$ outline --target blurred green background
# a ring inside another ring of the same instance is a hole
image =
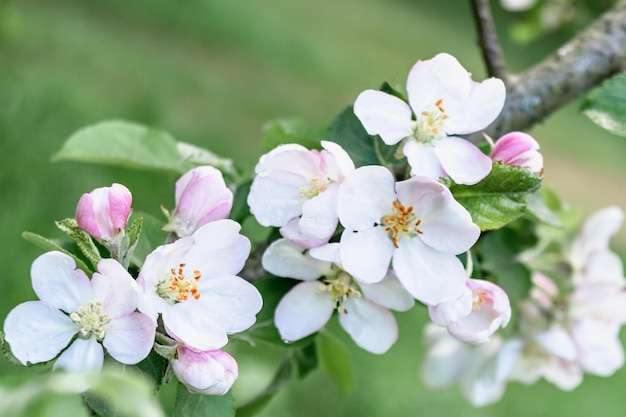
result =
[[[249,174],[261,153],[260,140],[263,122],[278,117],[300,117],[312,126],[325,126],[365,88],[377,88],[383,80],[402,88],[412,63],[448,51],[480,80],[485,76],[467,0],[320,0],[313,2],[286,0],[101,0],[96,2],[73,0],[27,0],[0,3],[0,230],[3,240],[0,258],[0,318],[18,303],[35,298],[29,279],[30,264],[42,251],[20,238],[25,229],[50,237],[61,237],[52,221],[72,217],[80,194],[116,182],[125,183],[134,194],[134,209],[160,216],[159,204],[173,208],[173,179],[163,175],[75,163],[51,163],[51,157],[71,133],[84,126],[105,119],[122,118],[165,129],[180,140],[194,143],[236,160]],[[420,308],[398,315],[401,331],[400,340],[385,356],[376,356],[358,349],[342,334],[352,353],[357,376],[356,390],[344,396],[324,370],[317,370],[302,381],[292,383],[276,396],[261,416],[407,416],[411,415],[516,416],[623,416],[626,369],[609,378],[586,377],[584,384],[569,394],[543,382],[531,387],[510,383],[503,402],[475,411],[460,396],[457,388],[438,392],[427,391],[417,375],[424,347],[420,332],[426,313]],[[612,203],[626,208],[624,157],[626,153],[626,140],[602,132],[577,112],[579,101],[569,104],[530,132],[540,142],[545,159],[545,182],[586,214]],[[514,17],[495,8],[508,66],[515,72],[529,67],[566,39],[563,35],[545,37],[524,46],[507,41],[506,32]],[[281,353],[258,346],[258,359],[247,357],[240,359],[241,377],[234,390],[239,400],[261,388]],[[0,358],[0,376],[25,372]],[[613,242],[621,255],[626,247],[626,234],[623,230]]]

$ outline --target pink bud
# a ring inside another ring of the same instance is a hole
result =
[[[111,239],[126,228],[127,221],[131,211],[132,200],[132,196],[129,190],[125,186],[115,183],[110,187],[103,187],[95,189],[92,192],[83,194],[78,202],[76,210],[76,220],[79,226],[93,236],[99,239],[107,241]]]
[[[463,317],[451,324],[447,328],[451,335],[460,340],[470,343],[484,343],[488,342],[491,335],[501,327],[506,327],[511,317],[511,309],[509,299],[506,293],[500,287],[493,283],[488,281],[473,279],[468,279],[466,285],[472,292],[473,300],[472,310],[467,316]]]
[[[205,351],[197,351],[185,346],[179,346],[177,358],[173,359],[171,363],[174,373],[181,383],[183,383],[190,391],[208,395],[224,395],[229,391],[238,376],[238,368],[237,363],[234,358],[227,353],[221,350]]]
[[[196,230],[203,225],[213,221],[227,218],[231,211],[233,200],[233,193],[227,188],[221,172],[212,166],[200,166],[189,171],[179,178],[176,184],[175,198],[176,206],[168,223],[162,230],[174,232],[180,237],[191,235]]]
[[[543,174],[543,156],[538,151],[540,147],[536,140],[528,134],[521,132],[511,132],[501,137],[496,143],[491,153],[491,159],[494,161],[499,161],[507,165],[518,166],[523,167],[538,175]]]

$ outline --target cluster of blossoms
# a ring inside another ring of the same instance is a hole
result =
[[[528,298],[521,301],[518,309],[519,315],[515,331],[505,338],[499,336],[492,338],[486,345],[474,346],[464,344],[431,326],[426,329],[426,337],[430,346],[423,364],[422,375],[428,386],[435,388],[446,387],[457,381],[461,384],[462,392],[473,405],[481,406],[495,402],[502,397],[508,380],[532,385],[541,377],[564,390],[572,390],[582,382],[584,373],[600,376],[609,376],[624,365],[624,351],[619,338],[619,330],[626,321],[626,281],[621,260],[608,246],[610,237],[617,232],[623,221],[623,212],[618,207],[609,207],[594,214],[588,219],[555,270],[546,272],[534,271],[532,275],[532,285]],[[565,276],[558,271],[567,270]]]
[[[284,341],[298,340],[319,331],[337,310],[339,322],[359,347],[378,354],[386,352],[398,338],[397,323],[389,310],[407,311],[417,300],[427,306],[434,322],[461,340],[474,343],[486,343],[494,332],[508,323],[511,312],[508,298],[502,289],[490,282],[469,278],[459,255],[469,250],[479,238],[480,230],[464,207],[456,201],[442,179],[448,178],[459,184],[476,184],[491,172],[493,161],[524,167],[538,174],[543,170],[543,162],[534,138],[519,132],[513,132],[499,139],[488,156],[473,143],[456,135],[475,133],[489,125],[498,115],[504,105],[505,89],[501,79],[491,78],[479,83],[450,55],[440,54],[430,60],[418,61],[410,71],[407,83],[408,103],[394,95],[369,89],[358,95],[353,111],[369,135],[379,135],[385,144],[398,146],[397,158],[406,157],[412,171],[408,179],[398,180],[387,167],[373,165],[356,167],[349,156],[337,143],[322,141],[322,150],[309,150],[298,144],[281,145],[262,157],[257,165],[248,201],[252,213],[261,225],[279,228],[282,238],[272,243],[264,253],[262,261],[264,268],[273,275],[304,281],[291,289],[280,302],[275,313],[275,323]]]
[[[172,232],[168,243],[158,247],[145,258],[135,279],[126,269],[134,247],[126,228],[133,200],[130,191],[120,184],[99,188],[81,197],[76,210],[76,225],[109,250],[112,257],[99,260],[90,279],[88,272],[78,268],[74,257],[62,252],[47,252],[35,260],[31,268],[32,285],[40,301],[29,301],[15,307],[5,319],[4,332],[14,356],[23,364],[47,362],[57,358],[53,367],[76,371],[99,370],[103,365],[105,353],[122,364],[136,364],[146,358],[153,348],[168,359],[173,372],[191,391],[220,396],[228,391],[238,376],[237,362],[223,349],[228,341],[228,335],[242,331],[253,325],[262,305],[261,296],[255,287],[238,276],[250,252],[250,242],[240,231],[239,223],[226,219],[231,211],[233,197],[218,170],[205,165],[187,172],[176,182],[176,206],[165,229]]]

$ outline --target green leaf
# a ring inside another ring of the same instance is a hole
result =
[[[533,193],[532,193],[527,196],[527,210],[530,215],[537,220],[546,224],[557,227],[561,227],[562,223],[557,213],[550,208],[544,197],[544,193],[540,192],[543,190],[539,190]]]
[[[249,181],[244,182],[237,187],[234,193],[233,204],[229,218],[240,223],[241,224],[245,218],[250,215],[250,210],[247,201],[248,195],[250,191],[252,180],[247,180]]]
[[[262,145],[262,149],[267,152],[281,144],[294,143],[299,144],[309,149],[315,149],[320,147],[320,141],[328,139],[328,129],[324,128],[312,128],[306,125],[301,119],[295,118],[284,118],[271,120],[265,123],[263,127]]]
[[[324,329],[318,333],[316,340],[317,356],[323,368],[332,376],[342,392],[347,393],[351,392],[354,388],[355,384],[355,377],[351,358],[348,350],[344,343],[337,337],[328,331]]]
[[[605,81],[598,87],[592,90],[586,97],[581,107],[581,111],[590,119],[595,123],[604,129],[616,135],[622,136],[626,136],[626,74],[619,74]]]
[[[541,184],[541,179],[533,173],[522,167],[511,166],[496,162],[488,176],[480,182],[471,186],[456,184],[450,185],[450,190],[458,202],[466,208],[471,215],[474,222],[479,226],[482,231],[491,230],[500,228],[521,216],[525,211],[527,206],[526,199],[527,195],[538,189]]]
[[[182,160],[193,164],[194,165],[207,165],[215,167],[223,173],[229,176],[234,180],[238,180],[238,173],[232,159],[224,158],[206,149],[184,142],[177,142],[176,144],[177,150]]]
[[[131,168],[163,171],[180,174],[185,172],[194,166],[184,158],[190,155],[181,156],[175,139],[167,132],[147,127],[136,123],[120,120],[112,120],[98,123],[81,129],[75,133],[65,142],[60,151],[53,156],[53,160],[68,160],[122,166]]]
[[[147,379],[152,380],[157,387],[162,383],[168,365],[168,361],[163,357],[153,350],[152,349],[148,356],[140,362],[133,366],[139,373]]]
[[[173,413],[173,417],[235,417],[235,409],[234,400],[230,391],[222,396],[216,396],[204,395],[190,392],[183,384],[179,384]]]
[[[164,244],[168,234],[164,232],[160,229],[166,223],[149,214],[142,212],[133,212],[129,221],[134,223],[138,218],[142,218],[142,228],[137,243],[133,252],[131,261],[135,265],[139,267],[142,265],[147,255],[149,254],[157,247]]]
[[[60,242],[48,239],[40,235],[30,232],[23,232],[22,237],[26,240],[47,251],[58,251],[63,253],[72,257],[76,263],[77,267],[82,270],[89,274],[91,274],[94,270],[91,268],[81,259],[75,254],[63,247]]]
[[[56,226],[62,231],[74,239],[74,240],[84,256],[90,261],[94,268],[97,268],[98,263],[102,258],[99,251],[90,235],[79,227],[75,219],[71,218],[68,218],[63,220],[55,222]]]

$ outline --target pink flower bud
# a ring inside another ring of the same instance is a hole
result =
[[[518,166],[523,167],[538,175],[543,174],[543,156],[538,151],[540,147],[536,140],[528,134],[521,132],[511,132],[501,137],[496,143],[491,153],[491,159],[494,161],[499,161],[507,165]]]
[[[212,166],[200,166],[189,171],[179,178],[176,184],[175,198],[176,206],[168,223],[162,230],[174,232],[180,237],[191,235],[196,230],[203,225],[213,221],[227,218],[231,211],[233,200],[233,193],[227,188],[221,172]]]
[[[132,200],[132,196],[129,190],[125,186],[115,183],[110,187],[103,187],[95,189],[92,192],[83,194],[78,202],[76,210],[76,221],[81,228],[96,238],[107,241],[111,240],[115,236],[126,228],[127,221],[131,211]]]
[[[473,279],[468,279],[466,285],[472,292],[473,298],[472,311],[466,316],[461,318],[447,327],[451,335],[462,341],[470,343],[484,343],[488,342],[491,335],[500,327],[506,327],[511,317],[511,309],[509,299],[506,293],[497,285],[488,281]]]
[[[238,376],[238,368],[237,363],[234,358],[227,353],[221,350],[205,351],[196,351],[183,345],[178,348],[178,353],[177,358],[173,359],[171,363],[175,375],[190,391],[208,395],[224,395],[229,391]]]

